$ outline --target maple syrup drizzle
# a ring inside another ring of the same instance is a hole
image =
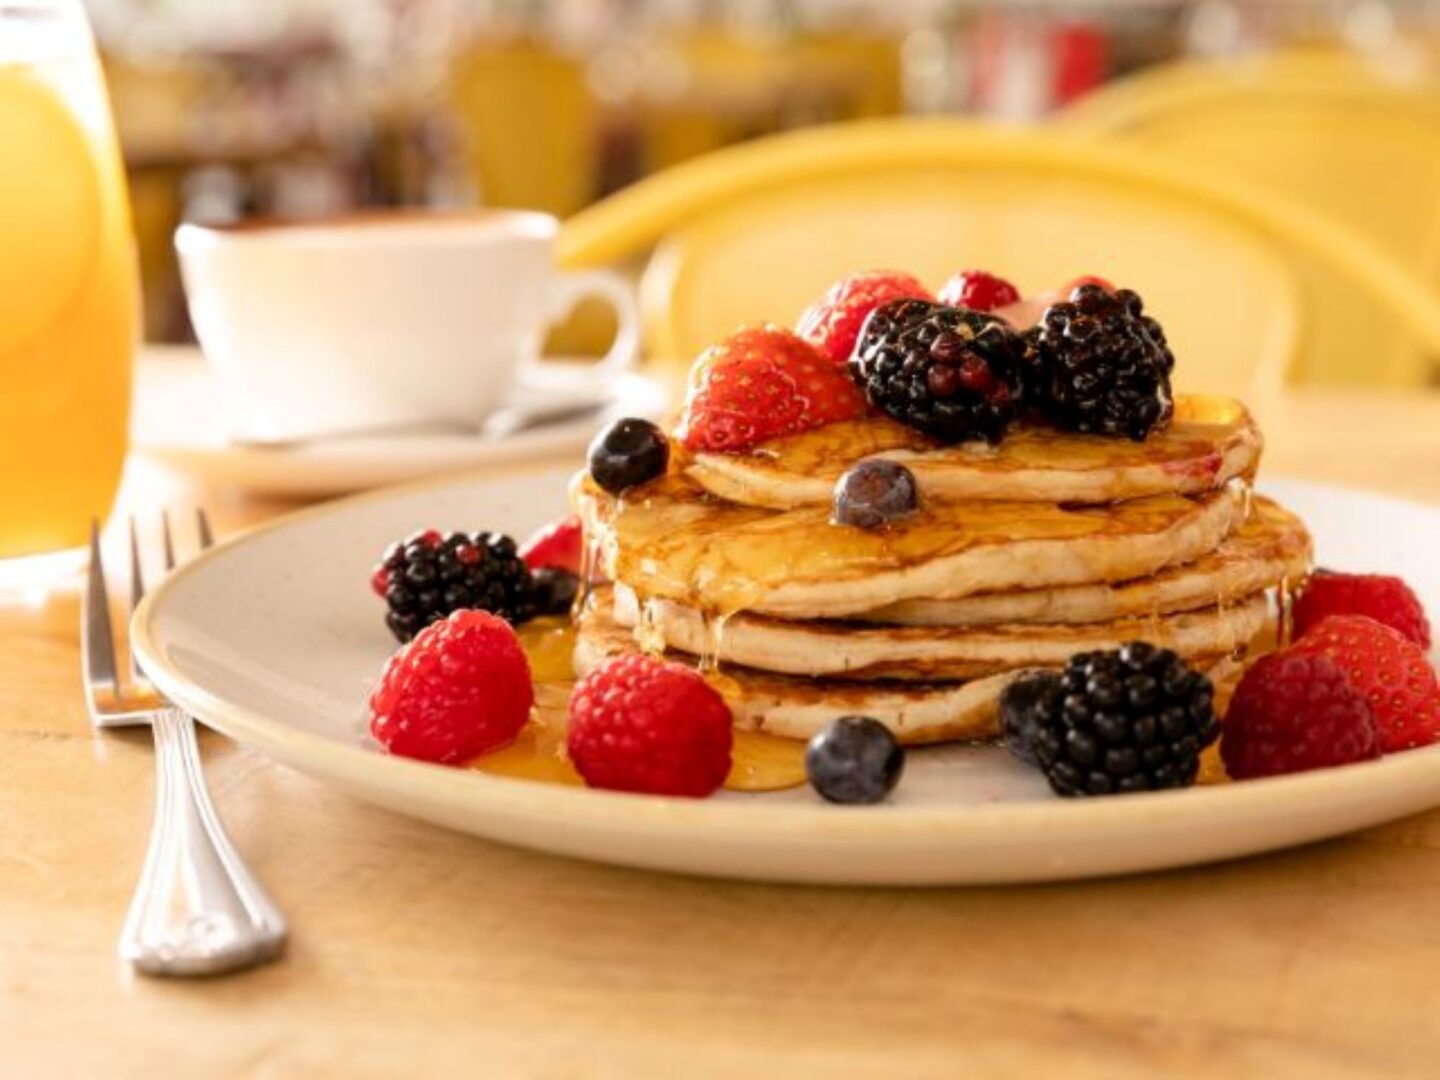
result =
[[[660,608],[657,601],[650,599],[639,600],[639,616],[636,622],[633,636],[641,651],[651,655],[662,656],[666,649],[666,642],[659,622]]]
[[[1236,482],[1239,487],[1241,502],[1239,522],[1243,524],[1251,520],[1254,510],[1254,487],[1253,476],[1248,475],[1237,478]]]
[[[702,611],[702,650],[698,658],[697,668],[704,675],[719,673],[724,643],[726,626],[735,612],[722,612]]]
[[[583,535],[580,570],[580,589],[573,613],[588,611],[593,601],[593,594],[596,583],[603,578],[601,541],[598,535],[592,536],[588,529]]]
[[[1290,576],[1286,574],[1281,577],[1276,589],[1277,611],[1277,636],[1279,648],[1287,648],[1293,641],[1293,620],[1294,592]]]
[[[579,496],[593,527],[608,538],[604,551],[610,576],[646,594],[713,611],[751,610],[777,587],[818,582],[840,583],[880,571],[894,571],[984,547],[1034,540],[1068,541],[1089,537],[1155,535],[1201,514],[1234,513],[1235,490],[1219,490],[1193,499],[1175,495],[1152,496],[1112,506],[1077,506],[987,501],[930,505],[898,527],[874,531],[830,524],[828,507],[808,506],[779,511],[718,502],[685,478],[671,475],[651,486],[643,500],[619,502],[587,486]]]

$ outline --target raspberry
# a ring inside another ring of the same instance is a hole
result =
[[[892,300],[904,298],[934,299],[933,295],[919,280],[904,272],[877,270],[853,274],[833,284],[824,297],[806,310],[797,324],[797,333],[834,364],[843,364],[849,359],[866,318],[877,307]]]
[[[1424,610],[1417,596],[1403,580],[1394,576],[1349,574],[1320,571],[1312,577],[1293,608],[1293,630],[1295,637],[1300,638],[1312,627],[1330,615],[1364,615],[1393,628],[1427,652],[1431,645],[1430,627]]]
[[[1363,694],[1352,685],[1338,665],[1327,656],[1289,650],[1262,657],[1247,671],[1235,691],[1224,720],[1220,751],[1227,774],[1236,780],[1298,772],[1378,758],[1382,751],[1373,716]]]
[[[1436,675],[1420,648],[1398,631],[1363,615],[1330,616],[1311,628],[1290,651],[1305,654],[1324,654],[1336,663],[1354,688],[1364,695],[1370,707],[1384,752],[1392,752],[1429,744],[1440,739],[1440,695]]]
[[[530,536],[520,547],[519,555],[529,568],[533,571],[548,567],[564,570],[574,575],[579,575],[582,561],[583,531],[578,515],[571,514],[542,527]]]
[[[725,453],[743,451],[769,439],[813,429],[837,421],[857,418],[865,412],[865,401],[844,367],[830,364],[812,346],[790,331],[771,325],[746,327],[703,353],[691,371],[689,389],[678,434],[687,450]]]
[[[484,611],[461,610],[427,627],[391,657],[370,697],[370,732],[392,754],[443,764],[462,762],[511,741],[527,721],[533,701],[533,684],[527,658],[513,629],[502,618]]]
[[[966,270],[953,275],[942,287],[938,295],[939,302],[945,305],[962,307],[987,313],[1020,301],[1020,293],[1014,285],[1001,278],[982,270]]]
[[[707,797],[721,786],[730,771],[733,736],[731,715],[722,697],[694,670],[640,653],[617,657],[592,671],[576,684],[569,701],[568,753],[576,768],[589,786],[624,791],[693,797]]]

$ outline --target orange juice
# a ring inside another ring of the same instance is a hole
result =
[[[117,487],[126,450],[132,363],[137,334],[137,267],[122,169],[99,68],[78,5],[33,2],[10,5],[0,0],[0,559],[58,551],[83,544],[90,521],[107,515]]]

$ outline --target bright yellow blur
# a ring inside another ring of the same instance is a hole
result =
[[[1434,195],[1440,183],[1440,82],[1422,66],[1324,50],[1292,50],[1223,62],[1184,62],[1157,67],[1110,85],[1059,116],[1059,129],[1132,146],[1200,173],[1239,178],[1346,224],[1416,274],[1426,276],[1440,295],[1440,205]],[[1357,296],[1348,282],[1321,263],[1297,263],[1315,323],[1307,349],[1291,374],[1297,381],[1424,386],[1436,377],[1435,358],[1416,344],[1371,297]]]
[[[934,285],[953,270],[979,265],[1011,277],[1025,293],[1039,292],[1090,272],[1136,288],[1164,325],[1183,366],[1182,388],[1257,399],[1304,375],[1317,337],[1330,326],[1304,271],[1318,266],[1343,283],[1352,302],[1371,302],[1418,354],[1440,352],[1440,298],[1425,280],[1347,226],[1261,189],[1179,168],[1150,156],[1042,131],[1004,131],[959,120],[904,119],[831,126],[762,139],[704,156],[648,178],[567,220],[560,236],[560,260],[573,266],[618,262],[655,250],[642,277],[641,304],[650,355],[685,360],[744,321],[771,320],[787,324],[832,280],[859,267],[903,267]]]
[[[105,517],[115,494],[126,449],[132,361],[137,333],[136,263],[123,176],[94,62],[69,59],[45,64],[0,65],[0,255],[0,469],[0,558],[56,551],[82,545],[91,519]]]

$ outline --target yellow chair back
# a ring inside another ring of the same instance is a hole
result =
[[[1090,272],[1140,290],[1176,346],[1185,388],[1249,394],[1278,386],[1310,344],[1314,312],[1292,269],[1297,257],[1321,261],[1348,279],[1356,292],[1374,295],[1435,354],[1440,356],[1440,301],[1392,261],[1340,227],[1241,186],[1204,181],[1139,155],[1026,132],[1004,132],[956,120],[885,120],[780,135],[712,154],[641,182],[570,219],[561,232],[560,259],[572,265],[616,262],[654,251],[641,280],[649,353],[685,360],[741,323],[768,319],[787,324],[836,277],[861,267],[907,268],[935,286],[952,271],[977,265],[1011,277],[1025,291],[1038,291]]]
[[[519,38],[512,40],[476,41],[454,58],[447,91],[465,141],[465,151],[483,204],[538,209],[564,216],[587,204],[595,195],[598,110],[587,86],[584,68],[578,60],[537,39]]]
[[[1440,289],[1440,82],[1421,71],[1350,53],[1309,51],[1265,55],[1234,62],[1186,62],[1158,68],[1118,82],[1078,103],[1057,118],[1063,129],[1152,152],[1189,168],[1245,179],[1346,223]],[[1389,325],[1387,313],[1374,303],[1357,306],[1341,280],[1322,266],[1301,266],[1326,330],[1296,373],[1310,381],[1415,384],[1431,379],[1435,369]]]

